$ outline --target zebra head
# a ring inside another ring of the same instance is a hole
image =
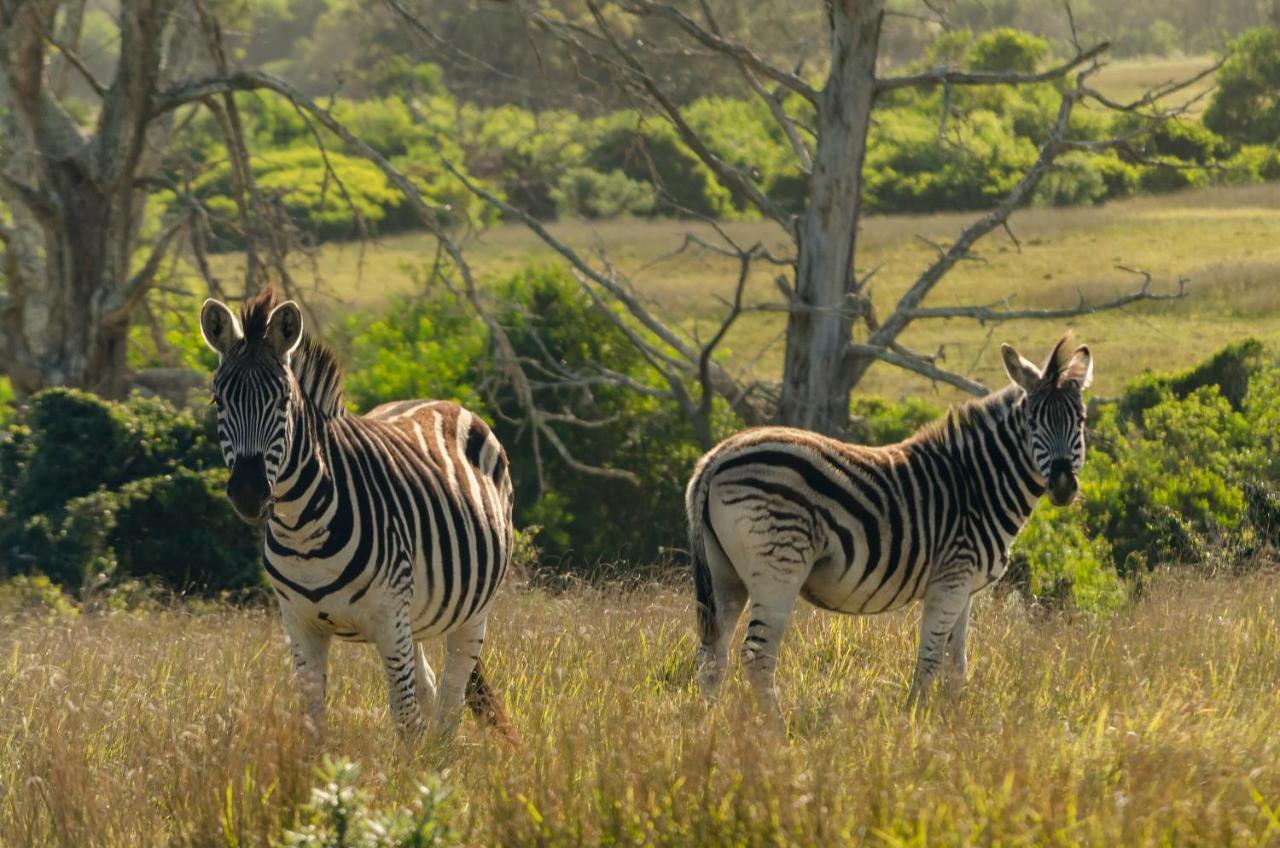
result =
[[[219,356],[219,365],[212,380],[213,401],[217,408],[217,431],[224,458],[231,471],[226,493],[238,515],[249,524],[261,523],[269,515],[271,491],[292,447],[296,404],[300,402],[300,390],[290,367],[290,359],[303,337],[302,315],[296,303],[289,301],[277,304],[273,290],[269,286],[245,304],[239,320],[223,302],[211,298],[204,303],[199,320],[205,341]]]
[[[1085,430],[1086,408],[1082,394],[1092,381],[1093,365],[1088,346],[1074,347],[1074,336],[1068,332],[1058,342],[1042,369],[1020,356],[1009,344],[1002,345],[1003,360],[1009,377],[1026,391],[1027,426],[1030,452],[1034,466],[1041,476],[1050,500],[1056,505],[1064,506],[1072,502],[1079,490],[1078,476],[1085,458]]]

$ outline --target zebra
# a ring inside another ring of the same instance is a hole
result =
[[[1058,507],[1072,503],[1079,490],[1078,475],[1085,459],[1085,391],[1092,379],[1092,354],[1068,332],[1058,341],[1042,370],[1005,343],[1001,351],[1010,386],[956,407],[899,444],[875,448],[846,443],[811,432],[776,426],[749,429],[726,439],[700,458],[685,491],[698,618],[698,677],[704,697],[714,698],[725,674],[734,629],[749,601],[750,611],[740,659],[760,709],[776,724],[782,721],[775,680],[778,649],[799,596],[828,611],[850,614],[875,614],[899,609],[916,600],[923,601],[916,661],[907,701],[909,711],[921,709],[928,689],[946,654],[949,689],[962,687],[966,676],[966,636],[972,596],[1004,575],[1010,545],[1044,493]]]
[[[264,526],[264,566],[275,594],[310,723],[323,736],[328,655],[331,639],[374,643],[382,658],[393,719],[404,738],[418,738],[428,725],[424,713],[434,701],[436,725],[445,736],[455,732],[464,701],[478,717],[514,739],[514,733],[485,675],[480,655],[491,605],[510,563],[513,548],[512,487],[505,450],[487,425],[475,414],[450,401],[406,400],[386,403],[361,416],[347,412],[337,360],[329,349],[304,331],[302,313],[294,301],[279,302],[271,286],[244,303],[239,320],[220,300],[207,299],[199,315],[203,338],[220,357],[212,382],[219,443],[230,474],[226,493],[237,515],[248,524]],[[434,636],[445,636],[446,656],[438,691],[420,642]]]

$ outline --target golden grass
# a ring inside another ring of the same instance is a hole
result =
[[[488,663],[525,743],[513,753],[468,719],[452,754],[430,744],[409,752],[394,739],[376,659],[365,646],[340,646],[334,655],[329,751],[362,762],[364,784],[379,805],[409,799],[416,776],[447,764],[454,800],[443,812],[468,845],[719,844],[862,844],[1253,845],[1280,842],[1280,721],[1276,709],[1280,671],[1280,595],[1273,572],[1236,579],[1159,582],[1138,601],[1107,618],[1034,613],[1012,596],[983,596],[974,618],[971,685],[961,699],[913,722],[901,710],[914,642],[915,613],[843,619],[804,608],[784,647],[780,678],[792,739],[770,736],[751,722],[738,678],[709,716],[694,691],[689,593],[655,587],[638,591],[504,592],[493,619]],[[283,638],[273,613],[229,610],[199,615],[178,611],[6,622],[0,652],[0,845],[261,844],[278,837],[308,793],[313,762],[295,708]]]
[[[1121,102],[1129,102],[1141,97],[1151,90],[1188,79],[1210,67],[1216,59],[1209,57],[1189,57],[1159,58],[1146,57],[1142,58],[1109,61],[1093,79],[1095,87],[1109,97]],[[1208,105],[1210,92],[1214,84],[1213,74],[1169,98],[1168,106],[1189,103],[1188,112],[1193,115],[1201,113]]]
[[[1280,340],[1280,184],[1202,190],[1166,196],[1135,198],[1098,207],[1026,210],[1012,221],[1021,248],[999,232],[978,244],[979,261],[966,261],[938,286],[928,305],[967,303],[996,304],[1009,298],[1015,307],[1073,306],[1081,294],[1096,302],[1134,289],[1139,279],[1116,268],[1121,263],[1151,271],[1156,291],[1171,292],[1182,275],[1190,279],[1189,297],[1176,303],[1142,305],[1117,312],[1085,316],[1071,322],[1098,355],[1096,392],[1111,396],[1143,369],[1167,370],[1192,365],[1230,340],[1252,334],[1272,343]],[[603,250],[656,312],[691,333],[706,337],[717,325],[736,276],[733,261],[695,249],[664,259],[690,231],[713,237],[709,227],[688,221],[561,222],[550,227],[557,236],[588,256]],[[324,314],[335,315],[354,307],[375,308],[391,295],[412,290],[405,264],[426,264],[433,254],[433,241],[419,233],[386,238],[361,250],[353,245],[327,245],[318,256],[329,297],[315,300]],[[963,212],[924,216],[872,216],[862,220],[858,273],[878,269],[872,284],[875,306],[882,317],[936,254],[919,236],[940,244],[952,239],[976,217]],[[917,322],[901,340],[910,348],[928,353],[945,347],[945,366],[997,386],[1004,382],[994,344],[1009,340],[1035,359],[1047,350],[1066,322],[1015,321],[991,329],[966,320]],[[783,315],[775,311],[745,314],[723,343],[731,364],[774,380],[781,370]],[[553,253],[524,227],[506,224],[472,238],[466,250],[481,278],[496,279],[532,261],[553,261]],[[956,393],[894,368],[878,365],[859,388],[897,399],[932,394],[942,403],[956,399]],[[724,228],[744,245],[759,241],[785,255],[788,243],[775,224],[731,223]],[[747,303],[777,305],[780,299],[769,268],[761,264],[749,283]],[[234,259],[226,257],[223,276],[234,279]]]

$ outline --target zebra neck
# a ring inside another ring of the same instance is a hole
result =
[[[1031,455],[1025,392],[1007,390],[954,418],[948,429],[951,452],[962,480],[966,481],[969,491],[970,518],[980,535],[1006,548],[1021,529],[1044,490],[1043,482]]]
[[[324,447],[324,432],[329,422],[315,413],[310,404],[304,404],[294,421],[294,437],[291,451],[272,491],[274,501],[273,520],[286,528],[297,529],[307,520],[310,506],[320,500],[328,500],[332,495],[333,482]]]

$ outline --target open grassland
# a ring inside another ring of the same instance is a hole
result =
[[[1099,207],[1027,210],[1013,219],[1019,245],[1002,232],[993,233],[939,285],[927,305],[979,304],[1047,308],[1104,301],[1136,288],[1141,278],[1117,269],[1122,263],[1153,274],[1153,292],[1174,292],[1179,276],[1190,280],[1185,301],[1140,304],[1121,311],[1084,316],[1071,322],[1098,353],[1096,392],[1109,396],[1143,369],[1167,370],[1195,363],[1227,341],[1249,335],[1280,343],[1280,185],[1212,189],[1128,200]],[[660,316],[705,339],[715,330],[731,295],[737,267],[734,261],[692,246],[673,256],[688,231],[715,238],[709,226],[691,222],[622,220],[603,222],[561,222],[550,230],[585,256],[604,254]],[[330,316],[354,307],[376,308],[394,294],[413,290],[406,266],[427,264],[435,251],[429,236],[407,233],[364,246],[330,244],[317,256],[327,297],[315,299]],[[876,216],[863,219],[858,274],[875,271],[871,283],[876,310],[882,317],[937,254],[933,245],[945,245],[977,216],[952,212],[931,216]],[[1067,322],[1017,321],[993,327],[966,320],[917,321],[901,340],[910,348],[929,354],[943,347],[947,367],[996,386],[1004,382],[994,344],[1008,339],[1038,358]],[[722,345],[731,363],[769,380],[781,370],[784,316],[776,310],[745,314]],[[537,237],[518,225],[504,225],[471,237],[466,251],[481,278],[496,279],[530,262],[559,260]],[[943,402],[956,396],[895,368],[874,368],[861,388],[897,399],[937,393]],[[775,224],[735,223],[724,227],[743,246],[759,242],[786,256],[787,242]],[[747,304],[777,307],[782,303],[769,266],[759,262],[747,288]]]
[[[1142,97],[1149,91],[1163,88],[1171,84],[1190,79],[1211,66],[1215,59],[1207,57],[1176,57],[1166,58],[1147,57],[1109,61],[1092,80],[1093,85],[1106,96],[1121,103],[1127,103]],[[1168,106],[1187,104],[1189,115],[1198,115],[1207,107],[1214,82],[1212,74],[1169,97]]]
[[[901,711],[914,643],[915,613],[852,620],[802,609],[784,650],[780,678],[791,739],[770,735],[750,722],[739,681],[709,715],[694,692],[689,594],[659,587],[634,591],[504,592],[493,620],[487,662],[524,742],[513,752],[468,719],[452,751],[430,742],[411,752],[398,744],[387,716],[381,674],[371,648],[340,645],[333,658],[329,752],[363,764],[363,784],[378,806],[405,802],[423,773],[446,766],[452,796],[436,813],[467,845],[726,844],[864,844],[1247,845],[1280,843],[1280,593],[1274,572],[1233,579],[1158,582],[1129,606],[1105,618],[1029,611],[1014,595],[984,596],[974,615],[971,686],[961,698],[913,721]],[[307,735],[296,714],[283,638],[272,613],[229,609],[211,613],[171,611],[6,622],[0,649],[0,845],[264,845],[291,824],[313,781]]]

